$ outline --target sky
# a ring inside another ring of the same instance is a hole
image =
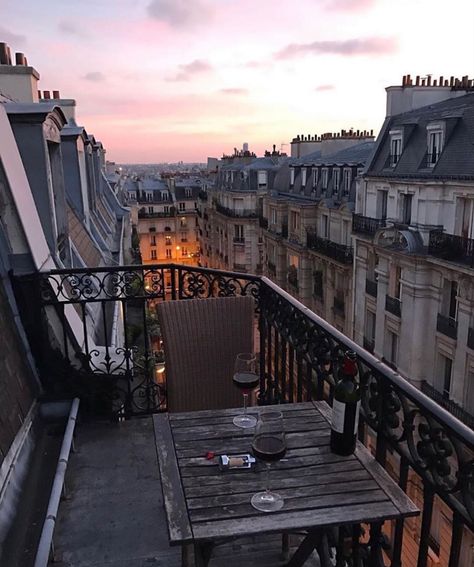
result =
[[[474,0],[309,0],[83,0],[0,0],[0,41],[6,41],[13,51],[22,51],[41,76],[39,89],[60,91],[62,97],[77,100],[77,121],[105,145],[108,159],[121,163],[149,163],[183,161],[205,161],[208,156],[220,157],[246,142],[259,156],[273,145],[289,154],[291,139],[299,134],[318,134],[352,128],[380,130],[385,114],[385,87],[400,84],[403,75],[461,76],[474,73]]]

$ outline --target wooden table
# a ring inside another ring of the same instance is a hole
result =
[[[249,504],[252,494],[265,488],[263,466],[256,471],[246,470],[220,472],[216,459],[206,460],[208,450],[217,454],[251,453],[251,443],[254,430],[236,428],[231,419],[240,409],[204,411],[172,414],[159,414],[154,416],[155,437],[171,545],[194,545],[195,562],[199,567],[207,565],[215,542],[251,534],[308,530],[308,534],[289,563],[292,567],[301,566],[316,547],[319,551],[323,529],[334,526],[370,523],[380,530],[383,521],[417,515],[419,511],[362,444],[358,443],[355,455],[344,457],[331,453],[329,445],[331,408],[324,402],[309,402],[277,406],[283,413],[288,449],[285,460],[272,465],[270,487],[283,496],[285,503],[281,511],[268,513],[258,511]],[[250,408],[251,412],[257,414],[260,408]]]

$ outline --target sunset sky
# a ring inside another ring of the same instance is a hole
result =
[[[350,128],[379,130],[385,114],[385,86],[400,84],[402,75],[474,75],[474,0],[294,0],[290,2],[267,0],[0,0],[0,41],[7,41],[14,51],[23,51],[41,76],[41,90],[60,90],[62,97],[77,99],[77,121],[104,143],[108,159],[120,162],[205,161],[208,156],[219,156],[246,142],[259,154],[274,144],[289,152],[289,141],[299,133],[311,134]]]

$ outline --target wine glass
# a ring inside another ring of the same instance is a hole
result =
[[[280,510],[284,504],[283,498],[278,494],[270,491],[270,469],[271,463],[284,457],[287,448],[283,424],[283,415],[279,410],[269,409],[261,412],[256,427],[255,433],[252,444],[252,449],[253,453],[256,458],[265,462],[266,466],[266,490],[253,495],[251,499],[252,506],[258,510],[268,512]]]
[[[233,381],[236,386],[243,391],[243,413],[233,418],[234,425],[243,428],[255,427],[257,420],[254,416],[247,414],[247,404],[249,391],[257,386],[259,382],[259,377],[256,371],[256,356],[252,353],[239,353],[236,357],[234,368]]]

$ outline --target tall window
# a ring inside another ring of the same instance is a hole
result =
[[[396,367],[398,360],[398,355],[399,339],[398,334],[391,331],[387,331],[386,346],[386,359],[390,364],[391,366]]]
[[[452,376],[452,359],[440,354],[439,359],[440,382],[441,392],[444,398],[449,399],[451,394]]]
[[[244,238],[244,226],[242,225],[234,225],[234,231],[235,239],[238,240],[243,240]]]
[[[153,214],[154,212],[154,208],[153,206],[149,206],[148,208],[148,212],[149,214]]]
[[[338,168],[334,168],[333,171],[333,177],[332,175],[333,181],[333,193],[337,193],[339,192],[340,180],[340,169]]]
[[[171,236],[165,236],[165,244],[166,246],[170,246],[172,243],[172,241]]]
[[[402,149],[402,141],[401,136],[392,136],[390,143],[390,166],[395,167],[399,160],[401,155]]]
[[[167,248],[165,252],[166,256],[167,259],[171,259],[172,255],[172,250],[169,248]]]
[[[157,258],[157,253],[155,249],[152,249],[150,252],[150,259],[152,260],[156,260]]]
[[[152,234],[154,235],[150,235],[150,246],[156,246],[156,235]]]
[[[270,207],[270,220],[271,224],[276,224],[277,222],[277,209],[272,207],[271,209]]]
[[[190,198],[188,197],[192,197],[192,189],[190,188],[185,188],[185,197]]]
[[[329,238],[329,219],[328,215],[322,215],[322,237],[325,238]]]
[[[365,332],[365,337],[367,341],[369,347],[374,348],[375,338],[376,318],[376,314],[369,310],[366,311]]]
[[[428,140],[427,165],[432,168],[437,162],[442,151],[443,147],[444,130],[442,124],[436,124],[428,125],[427,130]]]
[[[352,173],[351,169],[347,168],[345,168],[343,172],[343,194],[345,195],[349,195],[352,178]]]
[[[388,196],[388,190],[377,190],[376,205],[376,214],[377,218],[384,220],[387,218]]]
[[[291,167],[290,170],[290,186],[293,186],[294,184],[295,172],[293,167]]]
[[[318,170],[319,169],[315,168],[313,170],[313,186],[315,189],[318,183]]]
[[[302,168],[301,173],[301,183],[302,187],[305,187],[306,183],[307,176],[307,172],[306,168]]]
[[[299,230],[300,226],[300,216],[299,212],[294,211],[290,211],[290,226],[292,231],[295,232]]]
[[[258,171],[258,186],[261,187],[266,187],[267,185],[267,171]]]
[[[169,206],[167,205],[165,205],[164,208],[164,212],[165,214],[169,214],[170,210]]]
[[[327,190],[328,182],[328,168],[323,168],[321,174],[321,187],[322,191],[326,191]]]
[[[455,321],[457,317],[457,301],[458,285],[457,281],[453,280],[445,279],[443,283],[442,307],[441,312],[444,315],[449,317]]]
[[[413,195],[409,194],[400,194],[400,221],[404,224],[410,224],[412,216],[412,205]]]
[[[186,203],[184,202],[180,202],[179,205],[179,211],[185,211],[186,209]]]

